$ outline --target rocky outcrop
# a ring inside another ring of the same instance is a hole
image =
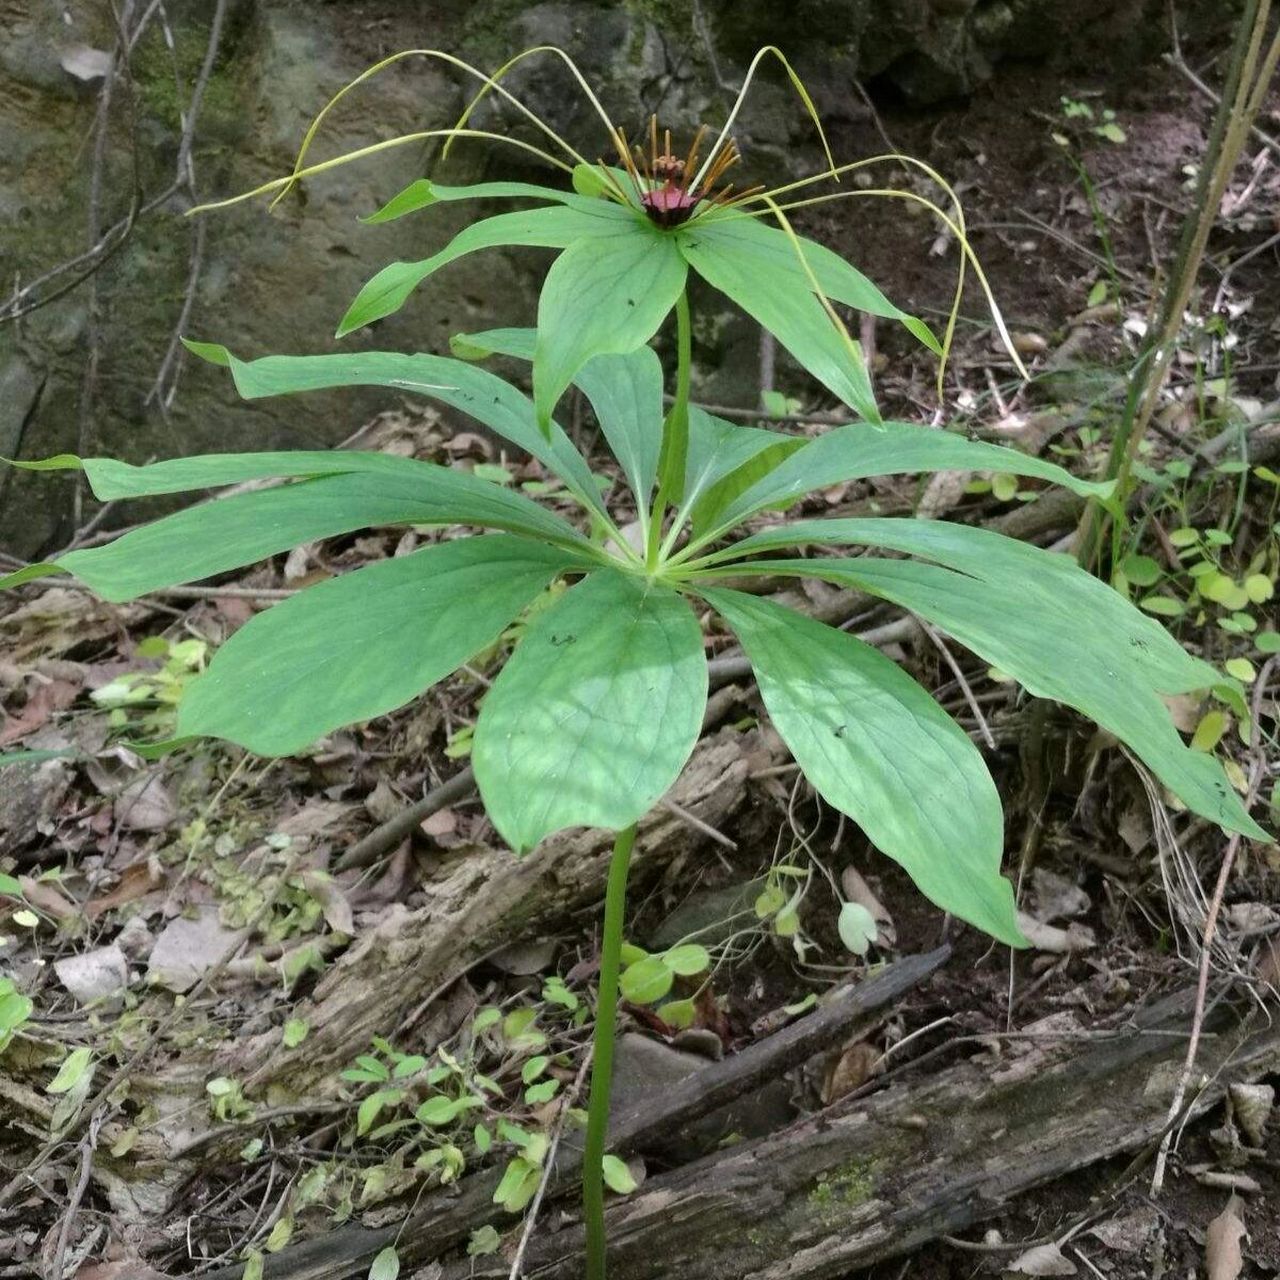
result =
[[[356,219],[436,163],[433,143],[417,143],[328,173],[272,213],[260,201],[186,219],[192,190],[204,199],[240,191],[287,171],[308,121],[332,92],[375,60],[402,47],[438,46],[459,50],[488,68],[531,43],[556,43],[574,52],[618,120],[633,128],[653,109],[678,127],[721,119],[753,49],[766,42],[783,45],[831,117],[859,109],[850,84],[856,75],[922,102],[971,90],[1002,56],[1030,57],[1141,30],[1145,0],[1082,0],[1066,7],[1048,0],[791,0],[784,16],[773,0],[640,0],[408,5],[195,0],[152,18],[131,49],[127,74],[115,78],[104,145],[96,146],[95,120],[114,30],[106,0],[0,1],[0,455],[30,457],[84,448],[133,460],[218,449],[310,446],[334,443],[394,396],[384,392],[334,393],[283,402],[241,403],[220,371],[187,362],[176,385],[167,355],[176,329],[249,353],[330,351],[335,322],[362,282],[390,259],[428,255],[468,218],[466,207],[448,206],[385,226],[361,228]],[[448,270],[399,315],[345,341],[348,346],[440,350],[452,331],[527,321],[533,315],[535,250],[483,255]],[[373,140],[450,125],[466,99],[460,77],[447,67],[414,59],[361,86],[328,120],[314,154],[325,157]],[[71,532],[70,481],[0,473],[0,547],[27,556],[60,545]],[[742,114],[738,132],[759,165],[796,171],[814,160],[814,132],[784,79],[770,70]],[[591,156],[606,150],[604,132],[563,71],[544,60],[519,67],[510,80],[547,119]],[[215,11],[224,21],[205,85],[191,155],[195,188],[179,180],[183,114],[200,75]],[[39,285],[38,277],[105,242],[94,276],[57,296],[85,270],[76,266]],[[449,166],[454,181],[479,177],[495,161],[469,144]],[[509,111],[493,105],[476,118],[500,131],[519,131]],[[134,24],[148,6],[117,5]]]

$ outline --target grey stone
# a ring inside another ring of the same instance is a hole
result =
[[[180,993],[188,990],[227,952],[238,935],[221,924],[215,908],[203,908],[195,920],[178,917],[168,923],[158,937],[149,957],[147,973],[148,981]]]
[[[96,1000],[121,996],[128,984],[128,966],[126,958],[120,947],[113,944],[55,961],[54,970],[60,982],[80,1004],[88,1004]]]
[[[627,1033],[618,1038],[615,1055],[611,1114],[615,1117],[656,1102],[672,1088],[695,1073],[713,1066],[710,1059],[702,1054],[685,1052],[638,1033]],[[793,1118],[795,1112],[790,1100],[791,1088],[781,1079],[714,1112],[681,1130],[664,1137],[662,1145],[680,1160],[691,1159],[729,1137],[756,1138],[783,1126]]]
[[[742,927],[764,885],[763,877],[718,888],[693,890],[656,928],[648,940],[651,950],[662,950],[693,936],[704,945],[714,945],[725,940],[731,933]]]

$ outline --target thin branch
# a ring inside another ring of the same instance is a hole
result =
[[[1162,1189],[1168,1156],[1174,1136],[1174,1123],[1181,1111],[1194,1069],[1204,1022],[1209,978],[1218,919],[1229,878],[1242,840],[1241,834],[1237,832],[1230,837],[1205,919],[1194,1011],[1184,1066],[1169,1111],[1152,1178],[1151,1194],[1156,1197]],[[1264,665],[1256,680],[1251,701],[1251,723],[1250,750],[1252,761],[1244,804],[1246,812],[1256,798],[1266,766],[1266,760],[1261,750],[1261,719],[1262,701],[1280,655],[1272,655]]]

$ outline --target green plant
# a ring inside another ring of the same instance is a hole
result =
[[[569,159],[538,153],[571,176],[573,190],[504,181],[454,189],[420,178],[369,220],[406,216],[443,201],[520,197],[539,207],[477,221],[426,262],[391,264],[363,288],[340,325],[344,333],[393,312],[435,270],[479,248],[523,243],[562,250],[542,286],[537,328],[460,336],[450,357],[382,352],[241,360],[219,345],[188,343],[192,351],[228,368],[241,395],[252,398],[343,385],[383,385],[426,395],[474,417],[558,476],[583,513],[577,525],[506,485],[411,459],[355,452],[228,454],[135,465],[66,456],[24,466],[83,468],[100,500],[172,493],[265,478],[295,480],[180,511],[98,547],[10,575],[7,586],[67,570],[112,601],[231,570],[308,541],[377,525],[472,526],[492,533],[435,544],[316,585],[257,616],[226,642],[180,702],[175,740],[216,736],[269,756],[297,751],[332,729],[398,708],[494,642],[557,581],[574,584],[530,612],[514,650],[485,695],[470,745],[476,779],[492,824],[520,855],[567,826],[616,831],[606,898],[584,1180],[588,1277],[602,1277],[604,1148],[628,865],[638,823],[674,782],[698,740],[708,690],[700,612],[709,606],[747,651],[769,716],[817,793],[903,866],[930,900],[1009,945],[1022,946],[1010,884],[999,874],[1004,834],[999,796],[978,750],[926,691],[872,646],[732,584],[763,571],[850,586],[919,614],[1040,695],[1082,710],[1124,741],[1190,808],[1223,826],[1264,840],[1214,759],[1183,744],[1160,696],[1230,686],[1214,668],[1186,653],[1159,624],[1068,559],[980,529],[916,518],[762,521],[814,490],[865,477],[961,468],[1050,482],[1105,502],[1111,489],[1041,460],[941,430],[881,420],[864,363],[833,303],[895,319],[933,351],[946,354],[955,315],[941,342],[837,255],[793,231],[788,210],[868,189],[779,201],[871,161],[838,167],[770,192],[729,193],[715,183],[737,155],[727,137],[738,107],[714,142],[679,159],[653,128],[647,157],[635,154],[605,116],[621,166],[593,165],[557,138]],[[690,404],[692,328],[685,282],[690,268],[757,318],[814,378],[866,420],[810,439],[728,423]],[[587,395],[636,505],[642,551],[629,546],[584,460],[553,417],[570,384]],[[633,961],[626,973],[648,993],[704,958],[695,946]],[[663,414],[663,370],[648,342],[674,310],[677,353],[672,407]],[[463,1074],[421,1122],[451,1124],[484,1099]],[[472,362],[495,353],[532,363],[533,400]],[[506,1204],[532,1193],[538,1162],[527,1148],[504,1182]],[[344,159],[303,167],[319,118],[281,192]],[[796,932],[794,903],[761,906],[780,936]],[[961,214],[930,208],[946,221],[976,273]],[[809,546],[895,554],[802,558]],[[399,1091],[377,1065],[362,1064],[379,1090]],[[849,919],[844,934],[861,946],[866,921]],[[447,136],[496,136],[467,129],[471,109]],[[482,87],[516,102],[499,83],[505,67]]]
[[[91,699],[96,705],[109,711],[109,723],[116,729],[128,728],[150,734],[172,732],[174,711],[193,677],[204,667],[208,646],[204,640],[193,638],[172,642],[161,635],[146,638],[136,646],[135,655],[139,658],[158,661],[161,665],[155,671],[124,672],[90,694]]]

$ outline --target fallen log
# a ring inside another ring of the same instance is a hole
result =
[[[715,1153],[646,1183],[638,1193],[613,1203],[608,1214],[611,1280],[727,1280],[828,1280],[905,1253],[999,1214],[1027,1191],[1112,1156],[1156,1147],[1183,1056],[1193,994],[1186,991],[1142,1011],[1121,1031],[1063,1041],[1031,1041],[1032,1048],[1003,1063],[984,1056],[944,1069],[925,1081],[901,1082],[867,1098],[837,1104],[763,1139]],[[269,1280],[344,1280],[363,1275],[378,1248],[395,1240],[404,1264],[424,1265],[449,1257],[475,1218],[474,1195],[464,1192],[452,1206],[436,1205],[385,1232],[350,1228],[297,1246],[267,1263]],[[1224,1005],[1216,1010],[1199,1058],[1204,1082],[1177,1123],[1202,1114],[1219,1101],[1229,1084],[1255,1080],[1280,1068],[1280,1026],[1238,1014]],[[573,1225],[534,1240],[522,1274],[535,1280],[580,1280],[582,1231]],[[441,1265],[423,1273],[447,1280],[501,1280],[511,1265],[497,1255]],[[239,1267],[213,1273],[209,1280],[238,1280]]]
[[[906,957],[842,992],[821,1007],[778,1032],[719,1062],[711,1062],[681,1083],[623,1113],[610,1117],[609,1149],[624,1155],[661,1141],[672,1132],[753,1091],[823,1051],[866,1032],[885,1017],[899,999],[939,969],[952,954],[946,944],[927,954]],[[495,1169],[469,1177],[457,1188],[439,1194],[403,1222],[381,1230],[350,1227],[299,1244],[266,1263],[265,1276],[297,1280],[340,1280],[365,1275],[375,1254],[394,1240],[406,1257],[412,1255],[420,1261],[441,1257],[464,1242],[473,1230],[487,1223],[506,1225],[512,1220],[491,1201],[502,1171]],[[553,1186],[556,1191],[573,1190],[581,1167],[581,1151],[565,1143],[556,1164]],[[237,1266],[209,1273],[204,1280],[238,1280],[243,1270]]]
[[[838,1104],[766,1138],[718,1153],[648,1182],[636,1195],[612,1205],[608,1215],[610,1280],[726,1280],[828,1280],[905,1253],[998,1214],[1026,1191],[1112,1156],[1154,1146],[1161,1134],[1185,1049],[1185,1034],[1194,998],[1189,991],[1142,1011],[1123,1032],[1081,1050],[1079,1041],[1038,1046],[1001,1066],[986,1058],[953,1066],[922,1082],[903,1083],[851,1105]],[[1220,1008],[1199,1056],[1205,1083],[1178,1122],[1209,1110],[1232,1082],[1252,1081],[1280,1067],[1280,1029]],[[582,1231],[576,1226],[535,1241],[526,1255],[525,1275],[538,1280],[579,1280],[582,1263]],[[496,1256],[443,1269],[443,1280],[505,1278],[509,1268]]]
[[[601,898],[613,835],[597,830],[572,830],[549,838],[531,855],[520,859],[504,848],[469,849],[441,857],[427,886],[428,904],[413,911],[393,906],[382,923],[362,938],[325,973],[312,998],[294,1011],[315,1029],[301,1047],[282,1051],[277,1030],[243,1040],[219,1053],[211,1071],[260,1085],[269,1079],[289,1095],[314,1101],[318,1093],[333,1093],[339,1072],[378,1035],[405,1035],[417,1011],[495,948],[561,925],[572,913]],[[781,754],[768,735],[722,732],[701,741],[669,796],[674,805],[712,828],[722,824],[743,802],[752,753],[759,768]],[[672,809],[658,807],[641,822],[633,867],[638,882],[675,859],[704,847],[708,837]]]

